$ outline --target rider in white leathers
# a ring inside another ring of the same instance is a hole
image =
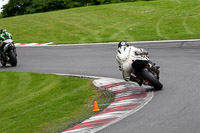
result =
[[[149,53],[146,50],[137,48],[133,46],[129,46],[129,44],[125,41],[121,41],[120,43],[119,41],[118,47],[118,51],[116,56],[116,60],[117,60],[119,66],[119,70],[122,71],[122,74],[125,81],[132,81],[136,82],[140,85],[142,85],[142,81],[138,78],[135,76],[135,72],[133,68],[132,70],[132,64],[134,60],[136,60],[137,57],[142,55],[146,55]]]

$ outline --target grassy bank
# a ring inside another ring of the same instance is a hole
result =
[[[76,120],[80,120],[84,119],[83,116],[83,112],[89,109],[89,107],[91,111],[91,107],[85,105],[93,98],[91,97],[96,97],[100,93],[95,93],[93,88],[90,85],[91,80],[87,79],[83,79],[68,77],[64,77],[55,75],[47,74],[26,73],[8,72],[0,72],[0,122],[0,132],[5,132],[14,133],[18,132],[22,133],[41,132],[41,133],[48,132],[59,132],[67,128],[70,124]],[[89,117],[93,113],[87,113],[84,117]]]
[[[122,40],[133,41],[158,40],[189,39],[200,38],[200,28],[199,24],[200,16],[199,12],[200,10],[200,0],[194,0],[190,1],[186,0],[156,0],[154,1],[143,1],[126,3],[110,4],[109,5],[93,6],[56,11],[51,12],[20,16],[2,19],[0,19],[0,28],[4,27],[13,34],[15,42],[54,42],[55,44],[72,43],[82,43],[105,42],[117,42]]]

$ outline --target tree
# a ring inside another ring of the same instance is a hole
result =
[[[35,13],[42,12],[57,10],[62,9],[66,9],[76,7],[86,6],[91,5],[98,5],[103,4],[116,3],[123,2],[138,1],[136,0],[11,0],[7,3],[9,4],[4,5],[3,8],[2,17],[7,17],[19,15]],[[150,0],[145,0],[148,1]]]

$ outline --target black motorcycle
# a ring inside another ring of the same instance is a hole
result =
[[[135,73],[137,77],[138,78],[143,82],[141,83],[152,86],[157,90],[161,90],[163,87],[164,86],[160,83],[159,79],[159,75],[160,71],[159,70],[159,66],[156,66],[155,63],[151,62],[148,56],[144,55],[143,55],[139,57],[134,61],[133,60],[132,67],[135,70],[133,70]]]
[[[0,59],[2,66],[6,66],[7,63],[11,64],[11,66],[16,66],[17,64],[17,57],[16,48],[12,39],[8,39],[3,42],[5,45],[3,49],[3,53],[1,53]]]

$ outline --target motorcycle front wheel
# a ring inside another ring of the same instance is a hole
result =
[[[157,90],[162,90],[163,86],[155,76],[146,68],[144,68],[143,70],[142,68],[141,75],[142,77],[149,82],[150,82],[151,85]]]
[[[9,54],[10,59],[9,63],[13,66],[16,66],[17,65],[17,61],[16,54],[15,55],[14,51],[11,50]]]

